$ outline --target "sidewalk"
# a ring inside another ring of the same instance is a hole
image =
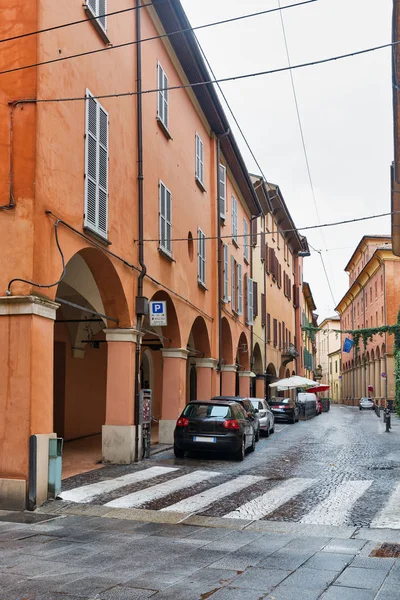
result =
[[[159,600],[257,600],[265,599],[284,600],[393,600],[400,596],[400,560],[390,555],[400,555],[400,530],[378,530],[350,527],[326,527],[294,523],[193,517],[180,524],[147,522],[122,518],[122,512],[111,517],[49,513],[58,503],[50,503],[46,509],[48,513],[0,513],[0,600],[116,600],[153,598]],[[101,507],[88,507],[85,512],[101,515]],[[385,541],[399,546],[381,546]]]

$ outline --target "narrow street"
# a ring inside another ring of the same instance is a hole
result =
[[[111,508],[143,509],[179,515],[181,521],[193,514],[206,516],[255,520],[289,521],[313,524],[400,528],[400,509],[396,510],[396,499],[400,493],[400,457],[395,420],[392,433],[386,434],[382,420],[372,411],[360,411],[354,407],[333,406],[331,411],[312,420],[292,425],[277,422],[275,434],[258,442],[255,453],[247,455],[243,463],[238,463],[225,456],[198,455],[176,460],[171,449],[135,466],[111,466],[67,479],[64,483],[62,497],[65,502],[101,505]]]
[[[330,412],[310,421],[293,425],[278,425],[272,437],[259,441],[255,454],[247,456],[243,463],[204,457],[175,460],[170,450],[136,466],[109,466],[65,481],[64,499],[49,502],[33,513],[0,511],[0,600],[117,600],[151,598],[163,600],[392,600],[399,597],[400,569],[400,529],[398,470],[400,466],[399,438],[400,428],[398,418],[394,419],[392,433],[386,434],[382,423],[371,410],[363,412],[351,407],[333,406]]]

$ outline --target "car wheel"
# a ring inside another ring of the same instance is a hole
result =
[[[294,414],[292,418],[290,421],[291,424],[295,424],[296,422],[296,417]]]
[[[270,429],[269,433],[272,434],[275,432],[274,426]]]
[[[257,443],[260,439],[260,429],[259,427],[255,433],[255,440]]]
[[[266,437],[268,438],[270,434],[269,425],[268,425],[267,429],[265,431],[265,437]]]
[[[239,461],[243,461],[245,456],[245,439],[244,435],[241,442],[241,446],[238,451],[235,452],[235,459]]]
[[[184,450],[180,449],[175,445],[174,446],[174,454],[176,458],[184,458],[185,452]]]
[[[250,452],[254,452],[256,447],[256,439],[254,435],[253,437],[252,444],[249,448],[248,450],[249,454]]]
[[[361,412],[362,408],[362,407],[360,406],[359,408]]]

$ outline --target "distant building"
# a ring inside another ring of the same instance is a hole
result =
[[[329,392],[329,396],[334,403],[341,403],[342,399],[341,370],[341,351],[340,347],[333,351],[328,354],[328,383],[330,387]],[[340,335],[339,338],[340,341]]]
[[[331,375],[338,373],[338,378],[340,375],[340,354],[339,357],[339,366],[331,363],[335,358],[337,352],[340,353],[341,343],[341,336],[335,330],[340,329],[340,317],[336,315],[325,319],[319,326],[320,330],[316,335],[317,357],[317,366],[321,367],[320,372],[320,383],[330,385],[330,394],[333,392]],[[339,382],[341,381],[337,378]]]
[[[302,357],[302,361],[304,369],[304,376],[315,381],[316,358],[317,350],[315,333],[303,331],[302,336],[303,344],[301,349]],[[309,283],[303,282],[302,290],[303,294],[302,326],[307,327],[312,326],[317,327],[317,323],[318,315],[314,312],[316,308]]]
[[[393,254],[390,236],[363,236],[345,268],[349,276],[349,289],[339,303],[336,309],[341,318],[341,330],[371,328],[395,323],[400,305],[400,288],[398,284],[400,276],[400,258]],[[365,349],[361,340],[357,354],[354,348],[348,353],[342,351],[342,393],[343,401],[348,404],[356,404],[360,397],[372,397],[381,403],[385,403],[386,399],[394,399],[395,389],[393,347],[394,337],[385,333],[373,335]],[[344,340],[352,335],[342,333],[342,349]]]

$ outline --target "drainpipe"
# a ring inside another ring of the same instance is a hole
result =
[[[256,216],[252,216],[250,220],[250,277],[253,281],[253,248],[251,235],[252,227],[252,221],[256,220],[260,215]],[[251,349],[250,352],[250,371],[254,371],[254,362],[253,343],[254,337],[253,333],[253,329],[254,325],[251,325],[250,338]],[[253,300],[253,309],[254,307],[254,300],[253,296],[254,292],[254,285],[253,290],[252,296]],[[254,321],[254,314],[253,316],[253,323]],[[251,393],[251,390],[248,391]]]
[[[230,128],[225,133],[216,136],[216,166],[217,188],[217,253],[218,275],[217,281],[218,305],[218,364],[217,368],[220,374],[220,395],[222,395],[222,308],[221,304],[222,300],[222,284],[223,286],[221,267],[222,258],[221,237],[221,230],[219,201],[219,176],[220,154],[220,139],[230,134]]]
[[[263,270],[264,288],[264,292],[265,312],[265,316],[264,339],[264,373],[265,377],[264,382],[264,396],[269,399],[269,395],[268,391],[269,391],[267,379],[267,320],[267,305],[266,294],[267,280],[265,264]],[[264,219],[264,232],[265,230],[265,217]],[[268,257],[265,258],[268,260]]]
[[[387,358],[387,333],[385,333],[385,375],[386,373],[385,382],[385,398],[386,400],[385,405],[387,405],[388,393],[388,381]],[[384,292],[384,314],[386,322],[388,321],[387,317],[386,306],[386,280],[385,263],[386,262],[382,261],[383,274]]]
[[[138,204],[139,262],[141,269],[138,279],[138,286],[137,297],[141,298],[143,295],[143,281],[146,274],[146,266],[144,261],[143,232],[143,182],[144,178],[143,173],[143,140],[142,117],[142,76],[141,27],[141,0],[136,0],[136,39],[137,43],[136,48],[137,88],[137,135],[138,157]],[[135,359],[135,408],[134,412],[135,432],[135,463],[140,459],[138,450],[139,446],[140,394],[141,383],[140,380],[140,360],[141,342],[139,338],[142,325],[143,316],[137,313],[137,321],[138,339],[136,344]]]

